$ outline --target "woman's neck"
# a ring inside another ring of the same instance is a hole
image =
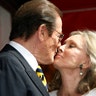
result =
[[[58,89],[57,96],[80,96],[82,95],[75,92],[77,91],[73,91],[66,88],[66,89],[61,87],[59,91]],[[74,84],[73,85],[74,87]]]
[[[62,82],[60,90],[58,92],[58,96],[82,96],[76,92],[76,89],[81,78],[77,72],[67,71],[65,69],[65,71],[61,73]]]

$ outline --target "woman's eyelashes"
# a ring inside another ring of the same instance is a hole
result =
[[[68,46],[69,48],[73,48],[77,46],[74,44],[69,44]]]
[[[72,41],[68,41],[70,42],[66,41],[63,43],[67,48],[75,48],[76,46],[76,44]]]

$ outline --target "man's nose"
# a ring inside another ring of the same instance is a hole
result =
[[[58,45],[59,48],[61,46],[61,42],[59,42]]]

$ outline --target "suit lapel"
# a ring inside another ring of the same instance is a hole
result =
[[[27,74],[35,85],[42,94],[42,95],[47,96],[49,96],[47,90],[46,89],[43,85],[41,81],[38,77],[34,71],[27,62],[21,54],[14,48],[8,44],[3,48],[4,49],[0,51],[2,52],[4,51],[8,51],[16,56],[21,63],[23,67],[24,67]]]

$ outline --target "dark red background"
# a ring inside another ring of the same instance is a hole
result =
[[[85,29],[96,30],[96,10],[92,10],[90,11],[78,12],[68,13],[64,14],[63,17],[63,32],[65,35],[64,39],[67,38],[70,32],[76,30],[81,29]]]

